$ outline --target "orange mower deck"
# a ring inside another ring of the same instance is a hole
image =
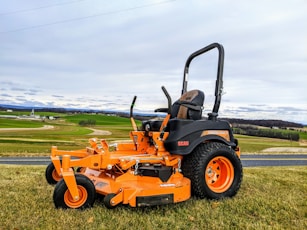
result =
[[[130,143],[124,143],[118,144],[115,151],[109,151],[109,147],[105,140],[101,140],[101,144],[97,143],[95,137],[89,140],[91,147],[85,149],[74,151],[62,151],[53,146],[51,159],[55,169],[56,178],[63,178],[70,193],[65,202],[72,208],[79,204],[79,200],[83,198],[84,191],[78,187],[74,175],[73,167],[77,166],[81,167],[78,174],[83,175],[90,179],[93,183],[95,187],[96,193],[105,196],[105,205],[110,208],[114,207],[119,204],[128,204],[132,207],[138,207],[181,202],[189,199],[191,195],[190,180],[184,177],[179,168],[182,156],[170,156],[161,145],[157,148],[152,147],[145,149],[142,144]],[[141,139],[143,144],[145,137],[143,132],[131,131],[131,138],[135,140]],[[161,141],[158,137],[160,132],[151,134],[156,137],[157,147]],[[131,171],[131,167],[136,168]],[[74,160],[71,156],[75,156]],[[117,169],[114,165],[118,165]],[[150,167],[145,165],[151,165]]]

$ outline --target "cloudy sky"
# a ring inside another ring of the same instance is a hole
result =
[[[116,1],[96,0],[26,0],[12,0],[1,4],[0,15],[0,104],[103,109],[128,110],[134,94],[138,96],[136,110],[152,112],[156,107],[164,107],[168,104],[161,90],[162,84],[167,88],[173,100],[180,97],[184,64],[188,56],[193,52],[213,42],[221,43],[225,48],[224,91],[219,116],[255,119],[279,119],[307,124],[307,0],[281,0],[235,1],[219,0],[215,1],[199,0],[120,0]],[[196,59],[191,63],[188,89],[202,89],[206,94],[204,115],[212,110],[216,70],[217,50],[212,50],[207,54]]]

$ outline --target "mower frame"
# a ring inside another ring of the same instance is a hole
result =
[[[229,122],[217,120],[223,85],[223,74],[224,52],[223,46],[216,42],[191,54],[185,63],[182,90],[182,96],[187,92],[189,65],[194,58],[215,48],[219,50],[217,77],[215,91],[215,101],[214,106],[207,120],[193,120],[179,119],[171,117],[172,107],[172,100],[164,86],[161,87],[168,101],[168,109],[157,109],[167,113],[163,120],[159,123],[159,130],[138,129],[133,116],[133,109],[136,99],[136,95],[133,99],[130,109],[130,118],[133,130],[129,134],[130,142],[117,143],[116,146],[109,146],[106,140],[89,139],[90,146],[83,149],[70,151],[59,150],[55,145],[51,149],[51,161],[46,170],[46,178],[49,184],[56,184],[53,197],[56,208],[85,208],[93,206],[97,194],[104,196],[104,203],[107,208],[113,208],[119,204],[128,204],[132,207],[140,207],[181,202],[190,198],[192,194],[202,198],[206,197],[216,199],[224,197],[230,197],[236,194],[240,186],[242,178],[242,166],[240,160],[240,149],[237,141],[233,136]],[[193,174],[194,166],[200,171]],[[73,169],[77,167],[77,173]],[[200,185],[197,181],[201,181]]]

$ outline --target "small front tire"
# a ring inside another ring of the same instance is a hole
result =
[[[115,205],[113,206],[111,202],[112,198],[113,198],[117,195],[113,193],[109,193],[111,194],[107,194],[104,198],[104,205],[109,209],[113,209],[117,206]]]
[[[53,197],[54,203],[56,208],[61,208],[65,209],[69,208],[76,209],[83,209],[92,207],[95,201],[96,197],[96,192],[95,187],[91,180],[87,177],[83,175],[77,174],[75,176],[79,194],[79,198],[78,200],[74,200],[70,193],[64,180],[59,181],[56,186],[54,192]]]
[[[62,178],[62,176],[58,174],[55,168],[53,163],[51,163],[53,162],[49,163],[45,171],[45,177],[48,183],[52,185],[57,184],[57,182],[61,180]]]

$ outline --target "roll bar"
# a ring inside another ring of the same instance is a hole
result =
[[[209,118],[211,116],[216,117],[218,112],[221,100],[222,93],[223,87],[223,77],[224,57],[224,49],[222,45],[218,43],[213,43],[191,54],[188,58],[185,65],[184,70],[182,93],[183,94],[188,91],[187,90],[188,79],[189,67],[191,62],[194,58],[211,50],[215,48],[217,48],[219,53],[218,57],[218,61],[217,76],[215,88],[215,100],[214,105],[212,111],[213,112],[209,114]]]

